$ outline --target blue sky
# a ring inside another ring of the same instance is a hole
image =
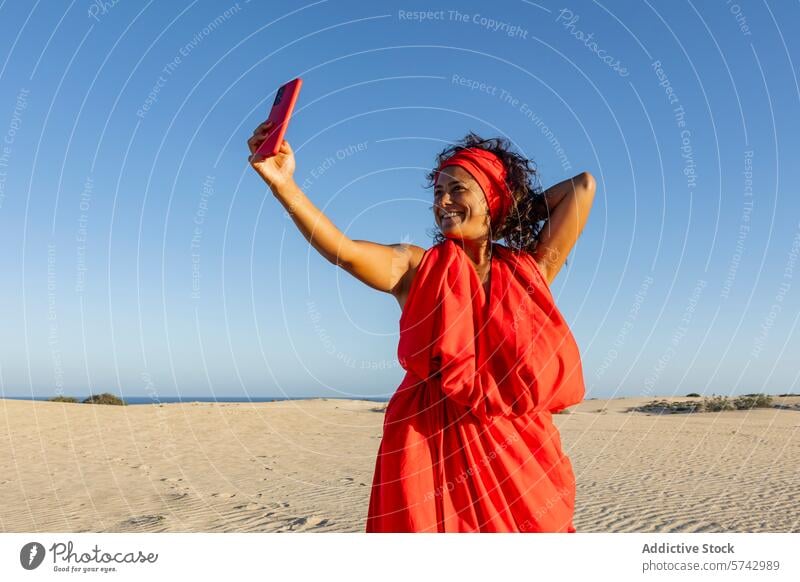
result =
[[[439,150],[468,132],[505,136],[537,164],[545,187],[588,169],[597,179],[598,191],[587,227],[552,289],[582,351],[588,397],[797,391],[798,316],[800,216],[797,194],[800,91],[797,76],[800,49],[790,24],[800,17],[797,3],[719,2],[457,2],[253,2],[233,2],[1,2],[0,9],[0,387],[5,395],[85,394],[91,389],[133,395],[304,396],[389,397],[403,377],[396,356],[399,308],[392,296],[372,290],[317,255],[247,163],[246,139],[267,114],[276,86],[298,75],[305,81],[287,136],[297,155],[296,180],[332,221],[352,238],[430,246],[433,223],[424,177]]]

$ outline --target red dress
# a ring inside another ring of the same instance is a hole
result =
[[[582,401],[585,392],[579,349],[555,303],[548,286],[531,255],[493,243],[489,299],[463,247],[449,239],[424,251],[400,319],[399,361],[407,373],[387,406],[372,486],[366,528],[366,532],[576,532],[572,523],[576,486],[571,464],[562,450],[559,433],[552,421],[552,413]]]

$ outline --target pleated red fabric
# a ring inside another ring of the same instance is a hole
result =
[[[371,490],[366,532],[574,532],[575,479],[570,461],[563,452],[559,434],[551,414],[583,400],[585,390],[579,349],[532,255],[493,242],[488,298],[473,265],[461,245],[449,239],[426,250],[420,263],[400,319],[399,361],[407,373],[387,406]]]

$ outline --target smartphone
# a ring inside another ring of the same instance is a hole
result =
[[[262,156],[267,159],[277,154],[284,137],[292,111],[299,94],[300,89],[302,85],[302,79],[298,77],[281,86],[278,90],[269,115],[268,120],[273,122],[273,127],[255,153],[256,156]]]

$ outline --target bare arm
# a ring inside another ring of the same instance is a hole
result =
[[[549,218],[545,222],[533,257],[545,275],[548,285],[552,283],[580,235],[587,221],[593,202],[596,186],[593,176],[586,171],[574,177],[563,181],[544,191],[549,211]]]
[[[282,203],[302,234],[317,251],[330,262],[340,267],[372,288],[392,294],[397,291],[398,285],[409,268],[413,245],[403,244],[393,244],[387,245],[364,240],[352,240],[339,230],[310,200],[293,180],[274,190],[275,197]]]
[[[295,164],[293,151],[287,141],[283,140],[279,154],[270,158],[256,158],[251,155],[250,164],[268,184],[274,196],[285,208],[304,237],[324,258],[343,269],[372,288],[397,295],[401,288],[404,276],[422,249],[408,244],[394,244],[388,245],[362,240],[352,240],[339,230],[311,201],[293,179]],[[266,122],[257,128],[248,142],[252,155],[266,137],[270,124]]]

